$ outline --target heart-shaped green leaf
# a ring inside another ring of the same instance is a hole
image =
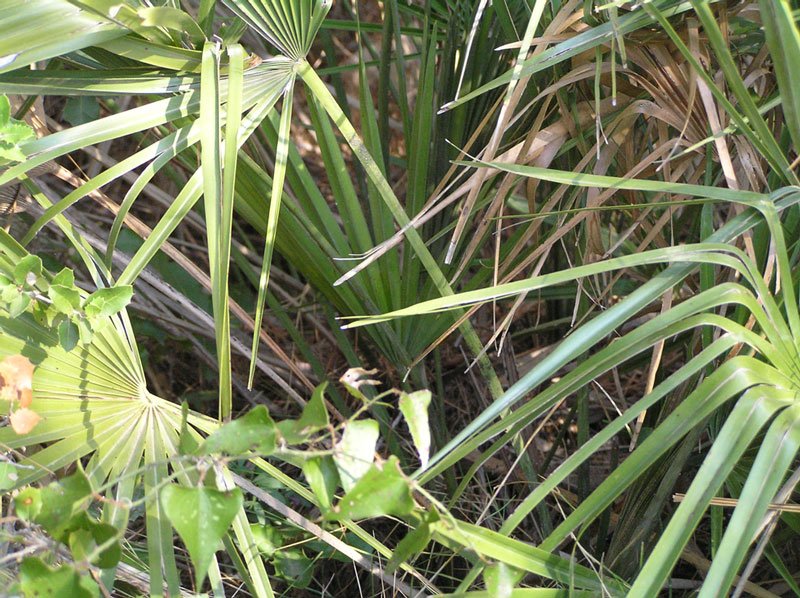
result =
[[[251,451],[263,456],[271,454],[275,447],[275,435],[276,427],[265,406],[259,405],[241,417],[225,424],[209,436],[198,450],[198,454],[225,453],[231,455],[241,455]]]
[[[60,322],[57,329],[58,333],[59,343],[65,351],[71,351],[78,343],[80,336],[78,327],[74,322],[67,320]]]
[[[75,527],[73,517],[85,510],[91,500],[93,492],[87,476],[82,469],[78,469],[75,473],[49,485],[41,490],[41,510],[34,520],[56,539],[66,543],[68,532]]]
[[[203,487],[188,487],[172,484],[161,490],[161,502],[165,513],[181,538],[189,553],[195,568],[197,588],[200,588],[206,577],[213,556],[221,540],[243,503],[243,496],[239,489],[225,492]]]
[[[524,572],[509,565],[503,562],[497,562],[486,569],[483,574],[484,581],[489,595],[499,598],[510,598],[515,585],[522,579]]]
[[[358,519],[388,515],[402,516],[412,512],[415,506],[408,478],[402,473],[397,456],[391,456],[387,461],[376,463],[363,475],[355,485],[330,512],[325,514],[325,519]]]
[[[48,290],[48,296],[51,300],[53,306],[58,312],[70,316],[80,305],[80,295],[77,288],[63,285],[51,284]]]

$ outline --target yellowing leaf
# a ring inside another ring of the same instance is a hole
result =
[[[38,423],[42,418],[35,412],[27,408],[21,408],[13,412],[9,417],[10,424],[15,433],[22,435],[29,433]]]

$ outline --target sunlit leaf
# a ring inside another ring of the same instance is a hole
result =
[[[492,565],[485,570],[483,574],[485,584],[489,594],[498,598],[510,598],[514,587],[522,578],[525,572],[515,568],[503,562],[499,562]]]
[[[426,468],[429,458],[431,442],[428,414],[428,408],[431,398],[431,392],[427,390],[422,390],[411,393],[400,392],[399,407],[408,425],[415,446],[419,455],[422,468]]]
[[[373,461],[373,455],[379,434],[379,427],[376,421],[369,419],[347,422],[341,440],[336,446],[333,458],[339,473],[343,488],[347,491],[353,488],[358,480],[368,471]]]
[[[258,550],[261,554],[268,558],[272,557],[276,550],[282,546],[283,540],[277,529],[274,526],[255,523],[250,526],[251,532]]]
[[[377,369],[373,369],[367,370],[360,367],[349,368],[340,378],[340,381],[345,387],[351,395],[367,403],[367,398],[361,390],[361,386],[375,386],[380,385],[380,381],[371,378],[369,377],[377,373]]]
[[[42,273],[42,261],[38,256],[32,255],[27,255],[18,262],[14,268],[13,274],[15,282],[19,285],[26,285],[29,287],[33,286]]]
[[[134,292],[130,285],[120,285],[109,288],[99,289],[90,295],[85,301],[83,307],[88,317],[95,318],[105,318],[113,315],[121,311],[130,301]]]

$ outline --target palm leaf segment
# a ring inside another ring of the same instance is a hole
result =
[[[238,15],[281,52],[283,60],[288,59],[292,62],[292,72],[285,85],[282,111],[276,148],[276,158],[265,239],[265,249],[262,264],[255,320],[255,331],[252,344],[252,356],[257,355],[260,330],[269,279],[269,273],[278,225],[283,185],[287,169],[290,139],[289,139],[292,110],[292,96],[295,78],[294,74],[301,65],[307,66],[305,58],[331,4],[330,0],[305,0],[291,2],[238,0],[226,0],[226,4]],[[255,359],[251,359],[248,385],[252,385],[255,371]],[[221,414],[226,410],[221,408]]]
[[[295,61],[304,60],[319,29],[332,4],[331,0],[296,0],[288,2],[283,1],[223,0],[231,9],[280,51],[285,56]]]

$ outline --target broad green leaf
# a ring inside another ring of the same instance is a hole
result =
[[[271,558],[275,552],[283,545],[283,538],[275,527],[270,525],[263,525],[256,523],[250,524],[250,530],[255,542],[258,551],[266,557]]]
[[[14,499],[15,511],[24,520],[31,522],[35,519],[41,510],[42,506],[41,490],[39,488],[29,487],[22,490]]]
[[[131,300],[133,293],[133,288],[129,285],[120,285],[114,287],[99,289],[90,295],[84,302],[83,307],[88,317],[93,318],[106,318],[120,312]]]
[[[276,427],[265,406],[259,405],[243,416],[225,424],[207,438],[198,450],[198,454],[222,453],[233,455],[241,455],[251,452],[264,456],[271,454],[275,448],[275,439]]]
[[[239,489],[225,492],[204,487],[189,487],[170,484],[161,491],[161,501],[165,513],[183,541],[195,566],[196,582],[199,589],[206,577],[213,557],[223,536],[230,526],[243,503],[243,495]]]
[[[13,146],[15,146],[28,139],[34,136],[34,129],[26,123],[12,119],[0,132],[0,138],[3,142]]]
[[[303,434],[307,434],[325,428],[329,425],[329,417],[324,398],[324,393],[328,383],[324,382],[316,387],[312,394],[311,398],[303,409],[300,419],[298,421],[298,433]]]
[[[7,309],[10,317],[15,318],[22,314],[28,307],[31,303],[31,297],[26,293],[20,293],[12,299],[8,305]]]
[[[87,576],[81,576],[73,566],[64,564],[56,568],[51,568],[37,557],[27,557],[23,560],[20,570],[20,587],[26,598],[38,598],[43,596],[81,598],[97,598],[101,595],[98,586]]]
[[[403,516],[411,513],[416,506],[412,496],[409,479],[403,474],[397,456],[391,456],[387,461],[374,463],[369,469],[333,508],[324,517],[329,520],[344,519],[359,519],[389,515]]]
[[[92,327],[88,321],[84,318],[80,318],[77,322],[78,329],[79,335],[79,340],[82,344],[87,345],[92,341],[94,334]]]
[[[58,333],[59,343],[65,351],[70,351],[77,346],[80,336],[79,328],[74,322],[67,320],[61,322],[58,326]]]
[[[333,458],[337,468],[342,485],[346,492],[352,489],[360,478],[369,470],[373,462],[373,456],[379,433],[379,427],[377,422],[371,419],[351,421],[346,424],[342,438],[336,446]]]
[[[26,154],[14,145],[3,139],[0,139],[0,159],[15,162],[23,162],[26,158]]]
[[[80,467],[75,473],[49,485],[41,490],[42,508],[35,520],[52,536],[59,541],[66,542],[65,534],[73,524],[73,515],[85,510],[92,498],[92,488],[86,475]]]
[[[95,97],[85,96],[75,96],[67,99],[63,112],[64,119],[71,125],[76,126],[95,121],[100,118],[100,106]]]
[[[32,287],[36,282],[42,273],[42,261],[38,256],[32,255],[27,255],[18,262],[14,268],[14,279],[17,285],[25,285]]]
[[[73,270],[69,268],[64,268],[56,274],[51,281],[51,285],[61,285],[71,287],[75,285],[74,274]]]
[[[415,446],[419,455],[422,469],[426,468],[429,458],[431,441],[428,417],[428,408],[431,398],[431,392],[427,390],[421,390],[411,393],[400,392],[399,407],[408,425]]]
[[[18,471],[14,464],[10,462],[0,462],[0,491],[8,490],[15,487],[17,479],[19,478]]]
[[[392,573],[403,563],[409,560],[422,551],[427,546],[431,539],[432,533],[430,528],[430,524],[439,520],[439,516],[437,512],[432,509],[427,514],[421,524],[407,533],[405,537],[398,543],[392,554],[391,558],[387,564],[387,572]]]
[[[525,573],[524,571],[517,569],[503,562],[498,562],[486,568],[483,574],[485,585],[489,594],[497,598],[511,598],[514,586],[521,580]]]
[[[48,297],[52,300],[52,305],[58,312],[68,316],[73,315],[74,311],[80,307],[80,294],[77,288],[73,286],[68,286],[60,284],[51,284],[47,292]]]
[[[290,587],[299,589],[306,588],[311,582],[313,574],[313,561],[307,557],[301,549],[296,548],[286,550],[282,550],[275,553],[273,557],[273,563],[276,575],[287,582]]]
[[[113,526],[107,523],[93,521],[84,512],[81,516],[81,521],[76,524],[80,526],[69,534],[68,544],[76,561],[89,559],[92,564],[104,569],[112,568],[119,562],[122,553],[120,544],[117,538],[118,530]],[[98,548],[108,542],[109,543],[103,550],[97,552]]]
[[[16,284],[15,283],[11,283],[4,286],[0,292],[0,299],[5,303],[9,303],[16,299],[19,296],[20,292]]]

